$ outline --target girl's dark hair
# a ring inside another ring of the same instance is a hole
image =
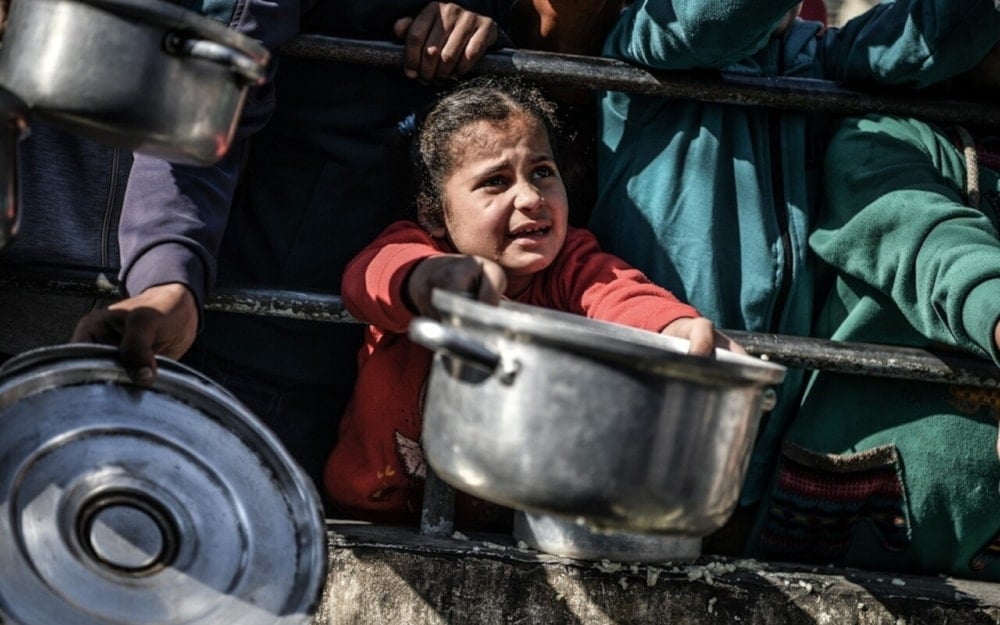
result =
[[[556,115],[556,105],[544,96],[538,88],[521,79],[514,77],[481,76],[459,84],[457,88],[438,99],[430,108],[422,120],[418,117],[415,122],[415,132],[410,149],[410,178],[408,187],[417,199],[415,207],[424,219],[436,224],[443,224],[443,206],[442,192],[443,184],[456,165],[451,143],[456,133],[469,124],[482,120],[500,122],[526,112],[540,122],[547,131],[557,163],[559,159],[560,128]],[[401,124],[401,130],[405,133],[408,124]]]

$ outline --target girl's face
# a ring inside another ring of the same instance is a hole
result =
[[[450,143],[455,166],[443,184],[444,228],[429,232],[436,237],[447,237],[459,253],[478,255],[493,260],[504,268],[508,279],[507,296],[517,296],[526,289],[533,275],[551,265],[564,243],[568,225],[568,202],[565,188],[557,168],[547,132],[543,125],[530,114],[517,114],[501,122],[478,121],[468,125],[455,134]]]

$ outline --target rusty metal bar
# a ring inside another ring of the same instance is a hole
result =
[[[929,121],[1000,127],[1000,106],[993,104],[924,98],[911,91],[905,95],[868,93],[846,89],[832,81],[786,77],[753,77],[724,72],[654,72],[614,59],[525,50],[506,49],[486,54],[477,67],[477,72],[520,76],[547,84],[593,90],[611,90],[727,104],[763,106],[787,110],[807,110],[843,115],[874,113],[922,118]],[[280,52],[288,56],[402,68],[403,45],[378,41],[357,40],[309,34],[300,36],[281,47]]]
[[[966,353],[934,351],[918,348],[854,342],[840,342],[814,338],[735,331],[725,331],[751,354],[795,368],[916,381],[921,381],[990,388],[1000,388],[1000,368],[990,361],[972,356]]]
[[[204,305],[207,310],[312,321],[337,322],[357,322],[344,308],[338,295],[316,292],[235,286],[217,285]],[[101,299],[117,300],[123,296],[116,281],[105,273],[80,269],[69,270],[61,267],[56,269],[0,267],[0,290],[14,290]]]

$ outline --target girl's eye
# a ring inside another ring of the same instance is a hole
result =
[[[506,179],[502,176],[496,175],[498,176],[493,176],[486,179],[482,181],[482,186],[487,187],[493,187],[502,186],[506,183]]]
[[[533,175],[535,179],[549,177],[555,175],[555,169],[547,165],[542,165],[537,167],[533,171]]]

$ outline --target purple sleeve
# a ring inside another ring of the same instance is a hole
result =
[[[180,165],[137,154],[130,173],[119,225],[119,240],[122,259],[121,281],[128,295],[135,295],[152,286],[177,282],[190,287],[201,309],[207,291],[214,282],[216,270],[216,255],[225,228],[237,181],[246,139],[265,125],[274,107],[273,87],[270,81],[275,68],[272,61],[267,84],[250,90],[229,152],[219,163],[206,167]],[[312,0],[236,0],[230,28],[258,40],[271,49],[298,34],[300,14]]]

